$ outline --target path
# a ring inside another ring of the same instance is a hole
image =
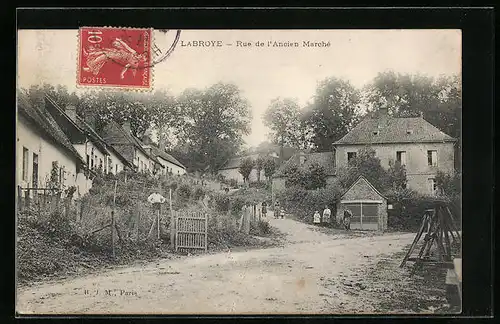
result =
[[[113,313],[126,314],[160,314],[281,313],[340,313],[346,311],[345,304],[351,309],[370,312],[370,307],[365,301],[343,293],[338,278],[375,263],[385,256],[402,250],[413,240],[414,234],[390,234],[352,239],[331,236],[311,230],[311,226],[291,220],[270,218],[269,222],[287,235],[288,243],[283,247],[249,251],[189,257],[181,260],[163,260],[147,265],[109,271],[90,276],[27,288],[19,292],[17,310],[24,314],[40,313],[105,314]]]

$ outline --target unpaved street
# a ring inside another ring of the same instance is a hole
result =
[[[132,314],[233,313],[339,313],[356,311],[366,313],[372,313],[377,311],[363,295],[347,294],[340,279],[373,265],[384,257],[403,250],[414,239],[414,234],[387,234],[376,236],[349,238],[345,236],[331,236],[312,230],[311,226],[287,219],[281,220],[270,219],[271,224],[287,235],[287,243],[282,247],[241,252],[227,252],[219,254],[187,257],[180,260],[161,260],[151,264],[110,271],[90,276],[26,288],[19,291],[17,310],[23,314],[41,313],[106,314],[113,313]]]

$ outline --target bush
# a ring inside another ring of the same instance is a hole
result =
[[[204,198],[205,194],[205,190],[201,187],[196,187],[193,193],[193,199],[195,200],[199,200]]]
[[[261,236],[266,236],[272,233],[271,228],[271,227],[267,221],[260,220],[255,222],[251,222],[250,227],[250,235]]]
[[[182,184],[178,187],[177,191],[178,197],[182,200],[186,201],[190,198],[192,193],[191,186],[190,186],[187,184]]]

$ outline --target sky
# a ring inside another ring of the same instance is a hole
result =
[[[461,30],[345,30],[183,30],[177,47],[167,59],[155,65],[153,69],[153,90],[164,89],[176,95],[188,88],[205,88],[220,81],[236,84],[251,105],[252,115],[251,132],[245,139],[247,146],[255,146],[266,140],[268,131],[262,121],[262,116],[272,99],[279,97],[296,98],[302,107],[313,97],[318,82],[332,76],[349,80],[355,87],[362,87],[367,84],[380,72],[391,70],[402,73],[418,73],[434,77],[461,73]],[[76,86],[78,30],[18,30],[18,87],[28,87],[34,84],[46,83],[66,85],[70,91],[80,91]],[[163,51],[169,48],[175,35],[174,31],[163,33],[155,30],[153,41]],[[204,47],[184,46],[195,41],[221,41],[223,47]],[[265,45],[274,42],[298,42],[300,47],[274,47]],[[329,47],[312,47],[302,46],[304,41],[330,43]],[[250,47],[237,46],[238,41],[251,43]],[[255,42],[262,42],[265,46],[256,47]]]

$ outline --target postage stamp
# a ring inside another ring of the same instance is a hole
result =
[[[151,48],[152,28],[124,28],[102,27],[82,27],[79,31],[79,46],[78,50],[79,56],[77,70],[77,85],[85,87],[102,87],[123,88],[143,90],[150,90],[152,86],[151,61]]]

